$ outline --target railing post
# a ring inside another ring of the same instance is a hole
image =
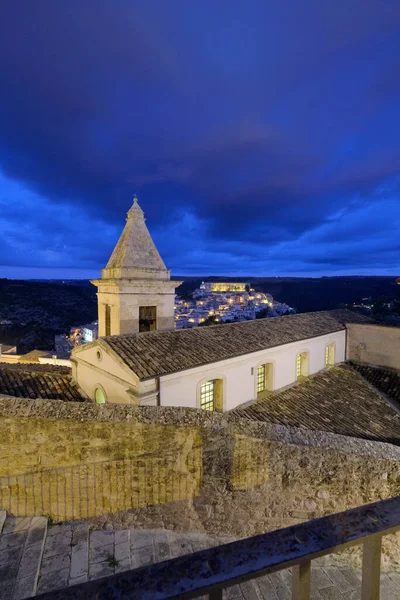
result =
[[[363,545],[362,583],[361,596],[361,600],[379,600],[380,594],[380,577],[381,555],[381,549],[382,535],[380,533],[371,535],[367,538]]]
[[[310,600],[310,588],[311,566],[311,561],[304,561],[292,567],[292,600]]]

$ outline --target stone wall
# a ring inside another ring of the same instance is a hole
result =
[[[348,332],[347,343],[347,357],[348,359],[375,365],[400,369],[400,328],[381,325],[367,324],[354,324],[346,324]]]
[[[317,432],[310,432],[236,419],[232,416],[187,409],[156,408],[68,403],[14,399],[0,399],[0,506],[17,515],[49,514],[56,520],[88,518],[97,526],[131,527],[164,527],[185,531],[198,531],[238,537],[249,536],[400,494],[400,447]],[[400,566],[400,554],[396,536],[386,538],[384,546],[385,565]]]

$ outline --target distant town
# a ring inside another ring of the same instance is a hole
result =
[[[275,301],[269,293],[256,292],[249,283],[237,282],[221,282],[204,282],[193,292],[192,299],[187,299],[177,296],[175,308],[175,328],[180,329],[213,324],[235,322],[268,317],[280,316],[297,312],[286,304]]]
[[[400,281],[389,277],[346,277],[312,279],[290,278],[257,278],[253,280],[210,277],[201,278],[185,277],[182,285],[178,287],[175,303],[175,329],[182,329],[279,316],[292,313],[343,307],[363,313],[389,325],[400,327]],[[68,360],[73,348],[98,339],[97,304],[95,290],[88,280],[28,281],[0,279],[0,356],[2,361],[12,362],[19,356],[31,356],[33,361],[44,363]]]

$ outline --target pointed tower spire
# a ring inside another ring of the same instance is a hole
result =
[[[127,222],[130,218],[143,218],[144,222],[146,220],[144,217],[144,213],[138,203],[138,198],[136,194],[135,194],[133,198],[133,204],[132,206],[127,213],[127,219],[126,217]]]
[[[133,199],[133,204],[127,213],[126,224],[118,242],[106,266],[104,271],[119,269],[118,273],[114,272],[112,277],[136,277],[139,271],[144,269],[147,272],[151,270],[162,272],[164,277],[169,279],[169,273],[152,239],[145,223],[144,213],[138,203],[136,194]],[[103,279],[106,274],[103,272]]]
[[[174,329],[174,312],[175,288],[183,282],[170,281],[170,272],[166,267],[151,237],[145,222],[144,214],[135,194],[132,205],[127,214],[126,223],[118,242],[102,274],[102,279],[91,281],[97,286],[99,329],[99,336],[116,335],[156,329]]]

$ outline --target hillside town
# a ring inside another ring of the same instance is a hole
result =
[[[291,314],[296,311],[286,304],[275,301],[270,294],[258,292],[251,288],[249,283],[233,282],[204,282],[193,292],[192,299],[187,299],[177,296],[175,306],[175,329],[193,328],[199,325],[246,321],[264,317],[282,316],[286,314]]]

